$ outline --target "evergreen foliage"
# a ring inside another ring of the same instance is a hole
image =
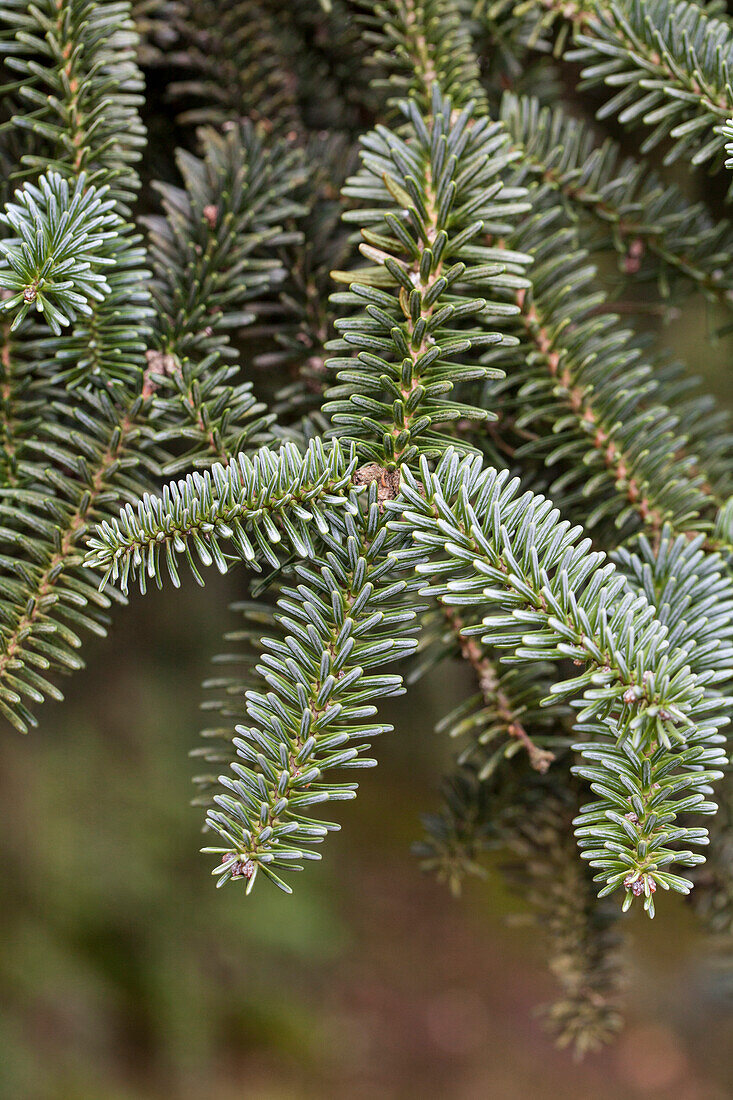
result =
[[[625,125],[645,127],[649,132],[640,146],[645,153],[666,139],[671,141],[664,160],[668,163],[683,157],[694,167],[721,160],[720,129],[727,117],[731,94],[731,65],[733,58],[730,21],[711,16],[698,4],[682,0],[623,0],[594,8],[587,21],[583,18],[577,38],[578,47],[567,56],[583,65],[583,87],[591,87],[602,81],[609,89],[619,88],[599,111],[599,118],[615,116]]]
[[[731,303],[731,274],[726,265],[733,243],[729,221],[712,218],[702,202],[690,203],[681,190],[658,175],[643,160],[622,156],[618,143],[609,137],[600,145],[590,127],[567,115],[560,107],[542,107],[536,98],[506,93],[501,100],[500,116],[522,156],[522,166],[536,179],[550,185],[562,199],[569,218],[582,225],[584,236],[590,230],[593,252],[616,250],[621,276],[632,281],[656,280],[662,296],[678,299],[686,289],[698,288],[706,296],[730,309]]]
[[[11,331],[18,327],[34,305],[56,335],[80,314],[92,314],[91,301],[102,301],[110,291],[102,268],[114,264],[114,259],[103,254],[105,240],[115,236],[117,225],[112,200],[104,201],[104,194],[87,187],[84,175],[80,176],[73,193],[69,193],[68,182],[59,175],[52,173],[41,177],[37,187],[31,184],[17,193],[18,203],[8,203],[2,216],[3,225],[15,235],[0,242],[4,258],[0,276],[3,290],[10,293],[2,303],[3,310],[14,313]]]
[[[733,672],[733,435],[727,418],[684,365],[659,346],[648,316],[706,307],[722,339],[733,300],[733,231],[724,216],[726,139],[733,145],[733,25],[720,6],[679,0],[479,0],[333,0],[333,4],[253,0],[5,0],[0,16],[0,711],[25,731],[45,697],[60,698],[56,674],[78,668],[85,633],[105,633],[111,602],[124,600],[130,582],[180,585],[183,560],[202,585],[208,568],[248,567],[250,589],[208,692],[198,792],[218,884],[267,878],[282,888],[336,824],[309,807],[356,796],[339,769],[372,766],[371,739],[390,729],[375,708],[445,660],[463,662],[475,686],[438,725],[459,747],[443,810],[428,819],[422,861],[454,888],[495,850],[511,856],[505,872],[543,929],[562,995],[547,1017],[560,1042],[582,1053],[610,1040],[620,1026],[619,914],[637,900],[652,917],[663,890],[687,894],[721,940],[730,933],[730,782],[725,747]],[[683,166],[716,174],[703,199]],[[146,104],[141,64],[166,94]]]
[[[324,411],[333,421],[333,434],[360,442],[365,457],[392,465],[413,463],[419,453],[438,454],[448,438],[444,425],[456,420],[486,420],[491,411],[450,399],[457,384],[497,376],[497,372],[478,363],[479,348],[516,342],[482,323],[487,314],[502,317],[518,312],[515,305],[473,296],[478,291],[494,294],[529,287],[522,273],[528,257],[515,251],[493,249],[481,243],[480,234],[509,232],[506,220],[526,210],[521,190],[503,187],[497,175],[508,159],[505,139],[498,126],[472,117],[472,104],[454,116],[451,100],[441,98],[435,86],[430,115],[424,118],[413,101],[408,101],[411,136],[399,137],[380,127],[364,141],[363,171],[344,185],[344,195],[372,204],[365,212],[358,208],[346,217],[362,225],[360,251],[373,265],[335,277],[349,282],[349,291],[334,298],[337,303],[359,310],[335,323],[343,339],[330,345],[335,352],[359,348],[356,356],[332,358],[329,365],[343,384],[330,389]],[[471,356],[474,361],[466,366],[452,358]]]
[[[159,184],[163,214],[146,218],[154,277],[152,288],[156,317],[153,347],[147,352],[157,390],[154,412],[157,440],[188,443],[184,451],[166,464],[166,474],[223,460],[241,451],[247,443],[263,442],[272,417],[262,416],[265,406],[255,400],[250,381],[240,380],[237,366],[230,363],[235,354],[229,334],[254,321],[256,314],[245,307],[254,299],[261,299],[285,277],[282,264],[272,251],[299,238],[296,232],[284,230],[282,224],[302,211],[291,195],[302,178],[301,156],[282,142],[267,150],[247,120],[222,135],[206,128],[199,134],[203,158],[179,150],[177,161],[185,189]]]

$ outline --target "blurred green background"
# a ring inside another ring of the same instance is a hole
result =
[[[205,592],[189,581],[182,592],[154,593],[120,613],[112,639],[89,646],[87,670],[68,682],[66,703],[43,708],[40,729],[27,738],[2,730],[2,904],[0,908],[0,1099],[5,1100],[284,1100],[327,1097],[566,1098],[720,1100],[733,1096],[733,1017],[724,976],[712,962],[706,942],[680,898],[666,899],[653,926],[637,912],[625,922],[629,937],[627,1026],[615,1048],[579,1064],[553,1047],[534,1008],[556,993],[536,933],[521,925],[521,909],[495,873],[456,900],[420,871],[409,845],[420,836],[419,813],[436,808],[439,779],[451,750],[433,730],[434,720],[462,695],[465,671],[454,665],[384,711],[398,729],[376,746],[381,767],[365,775],[358,800],[341,808],[343,831],[326,842],[324,863],[309,866],[290,899],[264,884],[246,901],[241,882],[215,892],[208,859],[199,855],[201,812],[189,806],[194,765],[186,754],[198,743],[200,686],[226,627],[234,624],[227,602],[244,594],[242,574],[223,579],[210,575]],[[715,320],[696,299],[685,315],[665,326],[664,341],[685,359],[706,365],[708,383],[733,408],[728,346],[706,342]]]

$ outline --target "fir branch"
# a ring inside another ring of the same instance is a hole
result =
[[[166,486],[161,498],[145,494],[135,509],[129,505],[116,520],[101,525],[89,543],[88,566],[105,571],[103,587],[110,577],[126,591],[129,578],[137,576],[143,593],[149,577],[160,583],[162,557],[173,585],[180,583],[176,559],[183,553],[196,579],[202,584],[193,553],[203,566],[214,564],[225,573],[231,560],[242,560],[258,570],[258,552],[274,569],[281,565],[271,546],[283,542],[302,557],[313,556],[314,550],[308,526],[312,521],[321,535],[328,533],[328,519],[335,519],[339,508],[350,508],[349,501],[337,493],[349,485],[356,466],[356,456],[333,443],[328,450],[316,439],[303,455],[293,443],[287,443],[276,453],[263,448],[250,460],[243,452],[226,466],[217,465]],[[228,560],[221,551],[220,541],[230,544],[235,556]]]
[[[551,186],[563,200],[569,216],[593,229],[593,250],[613,248],[617,253],[624,278],[657,281],[664,296],[674,295],[680,286],[697,287],[710,299],[730,308],[733,303],[733,282],[728,265],[733,250],[733,231],[725,219],[714,224],[702,203],[690,203],[678,188],[663,181],[643,163],[628,156],[622,159],[618,144],[609,138],[598,146],[590,129],[558,108],[542,107],[536,98],[505,93],[499,112],[528,175]]]
[[[584,382],[580,385],[557,387],[553,395],[569,397],[570,408],[561,412],[557,401],[557,419],[546,421],[535,434],[535,425],[517,424],[522,435],[538,436],[536,447],[531,441],[519,450],[502,442],[513,454],[542,456],[540,448],[544,447],[556,461],[563,455],[562,442],[568,446],[565,457],[569,457],[574,434],[576,455],[596,464],[601,460],[607,466],[615,491],[608,497],[608,483],[602,476],[583,485],[584,492],[601,497],[600,510],[591,509],[591,523],[615,509],[621,523],[637,515],[643,524],[650,524],[658,530],[668,513],[653,506],[630,470],[637,466],[642,448],[637,437],[630,432],[625,441],[632,441],[631,453],[627,455],[612,436],[620,427],[610,403],[620,396],[609,383],[596,406],[594,389]],[[553,407],[536,402],[537,372],[523,370],[524,357],[546,359],[550,377],[556,373],[561,355],[551,344],[548,331],[536,325],[535,294],[542,300],[543,292],[553,319],[549,332],[556,331],[559,348],[572,336],[575,342],[575,353],[581,370],[597,376],[601,374],[601,360],[592,340],[596,335],[596,324],[589,322],[580,340],[573,325],[566,333],[562,310],[568,303],[557,303],[557,296],[564,284],[557,282],[558,269],[552,270],[548,262],[545,270],[551,272],[542,288],[536,272],[533,291],[526,296],[521,289],[514,298],[522,310],[522,320],[528,322],[519,328],[520,345],[518,351],[503,349],[483,354],[482,361],[487,365],[512,365],[506,387],[513,391],[518,367],[522,378],[530,377],[517,402],[523,418],[546,414]],[[679,471],[679,448],[671,449],[672,438],[670,428],[676,423],[672,414],[662,406],[647,410],[650,425],[656,422],[653,454],[644,453],[642,462],[655,490],[665,484],[664,507],[676,506],[681,522],[691,522],[697,511],[689,513],[688,508],[705,509],[707,502],[694,483],[697,472],[696,456],[686,457],[686,479]],[[544,217],[552,224],[553,215],[547,213],[552,204],[548,191],[534,187],[531,194],[537,231],[534,237],[526,232],[526,222],[504,240],[500,238],[497,243],[507,248],[546,256],[550,250],[546,241]],[[519,154],[519,166],[511,181],[514,188],[533,179],[522,147],[511,151]],[[577,267],[572,277],[574,293],[582,280],[588,293],[595,278],[594,269]],[[575,241],[561,239],[558,233],[555,264],[565,265],[568,246],[574,247]],[[628,399],[627,407],[640,415],[639,398],[645,396],[643,388],[629,394],[621,391]],[[485,389],[479,404],[490,407],[497,400],[497,386],[490,386]],[[611,361],[616,350],[609,332],[606,345],[606,359]],[[608,413],[608,431],[603,428],[594,433],[592,427]],[[511,402],[502,420],[502,428],[515,411]],[[565,486],[559,478],[553,485],[553,492],[564,491]],[[460,435],[465,439],[476,435],[475,431],[468,433],[464,428]],[[540,375],[539,385],[547,389],[548,380]],[[582,467],[575,475],[580,483],[583,478]],[[555,215],[556,224],[563,215],[559,208]],[[706,481],[703,475],[696,478],[699,485]],[[561,422],[562,436],[554,435]],[[581,298],[584,307],[590,312],[589,303]],[[597,448],[594,455],[589,435]],[[598,299],[593,305],[597,309],[601,303]],[[639,352],[635,349],[631,353],[635,358]],[[568,502],[574,503],[571,491]]]
[[[373,82],[375,89],[386,95],[387,104],[396,109],[404,99],[414,99],[421,113],[427,116],[433,108],[433,87],[437,84],[458,110],[472,102],[478,104],[479,113],[484,113],[486,105],[469,33],[452,0],[354,0],[367,30],[363,38],[374,48],[370,63],[377,68],[378,75]]]
[[[424,493],[405,469],[404,503],[386,499],[385,508],[401,514],[389,526],[401,538],[415,541],[416,550],[400,549],[392,557],[399,568],[452,577],[445,585],[434,580],[423,590],[455,604],[495,603],[499,610],[464,632],[481,634],[485,643],[511,648],[518,660],[573,659],[587,668],[580,676],[553,685],[549,697],[556,701],[583,693],[578,729],[592,731],[593,741],[578,746],[585,761],[578,770],[603,798],[583,809],[577,835],[607,892],[624,885],[627,905],[642,892],[647,910],[653,915],[656,886],[687,892],[690,882],[666,869],[673,862],[690,866],[701,860],[693,852],[670,846],[678,842],[705,843],[706,831],[675,825],[680,811],[714,812],[705,797],[723,759],[718,731],[725,708],[722,700],[706,698],[703,687],[711,677],[691,674],[685,649],[673,649],[646,598],[630,594],[623,579],[578,537],[543,498],[527,494],[517,499],[517,484],[469,459],[460,464],[450,451],[432,476],[424,459],[421,466]],[[300,530],[285,529],[297,556],[311,555],[298,509],[327,488],[335,504],[327,468],[348,479],[335,447],[329,465],[312,444],[304,470],[295,451],[286,450],[278,457],[262,451],[255,466],[245,460],[170,488],[159,502],[146,497],[135,514],[129,507],[116,523],[103,525],[92,542],[89,563],[126,582],[129,571],[161,580],[161,547],[174,584],[178,578],[174,556],[183,551],[193,566],[189,538],[202,563],[228,567],[218,540],[231,540],[240,557],[253,561],[257,553],[241,524],[250,522],[262,552],[278,568],[267,540],[281,541],[281,534],[268,518],[275,511],[285,525],[288,510],[300,520]],[[328,523],[320,523],[321,537],[328,536]],[[436,562],[435,549],[446,556]],[[338,526],[340,512],[330,517]]]
[[[142,78],[135,62],[136,38],[127,0],[99,3],[94,0],[41,0],[30,7],[26,0],[5,0],[0,15],[0,59],[4,56],[7,69],[17,75],[11,92],[26,109],[12,117],[12,126],[28,128],[42,139],[47,151],[40,155],[29,153],[22,160],[32,172],[56,171],[72,181],[85,172],[89,185],[108,185],[121,213],[125,216],[140,184],[134,165],[139,161],[146,135],[137,111],[142,104]]]
[[[280,876],[283,870],[299,870],[298,860],[320,858],[310,848],[339,826],[306,817],[302,810],[320,802],[354,798],[355,784],[334,783],[328,772],[335,767],[372,767],[376,761],[364,756],[372,738],[392,728],[371,720],[377,711],[373,701],[402,693],[401,677],[382,673],[380,666],[410,652],[416,644],[413,637],[417,608],[406,599],[417,583],[397,578],[387,556],[396,543],[386,535],[383,512],[373,485],[366,510],[347,511],[325,536],[324,564],[295,568],[302,583],[295,589],[285,588],[277,603],[277,615],[287,632],[284,640],[265,639],[265,653],[256,671],[269,689],[266,694],[252,689],[246,693],[247,716],[254,726],[238,726],[234,743],[239,759],[219,781],[225,791],[213,797],[217,808],[208,811],[207,826],[219,834],[222,845],[203,849],[221,855],[219,886],[233,877],[247,880],[249,893],[260,870],[288,893],[291,889]]]
[[[597,5],[591,18],[584,20],[575,40],[578,47],[566,56],[583,65],[581,90],[603,84],[612,89],[620,88],[597,113],[600,119],[616,116],[623,125],[648,127],[649,131],[640,148],[644,154],[668,139],[667,165],[683,156],[692,166],[721,163],[720,129],[733,110],[731,71],[733,64],[733,33],[728,20],[711,17],[699,4],[682,0],[613,0],[609,4]],[[552,0],[557,10],[562,10],[561,0]]]
[[[458,419],[489,419],[491,412],[450,398],[457,382],[497,376],[493,369],[476,364],[475,351],[482,347],[516,342],[482,323],[487,315],[512,316],[517,306],[472,295],[528,287],[522,272],[528,257],[520,253],[488,247],[482,242],[486,232],[506,233],[508,219],[525,210],[521,190],[503,189],[499,173],[512,158],[500,129],[483,118],[474,118],[470,106],[456,115],[435,87],[431,114],[424,119],[413,102],[403,106],[412,131],[409,140],[380,127],[363,142],[363,170],[344,188],[344,194],[371,204],[345,216],[363,226],[361,251],[374,266],[334,275],[351,286],[333,300],[360,311],[335,325],[343,337],[331,345],[334,351],[357,353],[332,359],[328,365],[338,373],[339,384],[330,391],[324,411],[332,417],[334,434],[356,441],[366,457],[387,465],[412,462],[420,452],[436,454],[450,441],[439,426]],[[463,358],[473,351],[473,363],[463,365]]]
[[[180,0],[173,23],[180,45],[174,59],[187,76],[170,84],[170,93],[175,99],[194,102],[179,116],[182,123],[218,126],[247,119],[265,132],[287,132],[300,124],[292,59],[296,44],[276,17],[273,0]]]
[[[580,239],[592,249],[617,250],[625,278],[655,278],[663,295],[695,289],[727,307],[731,300],[728,224],[712,224],[702,208],[583,127],[533,100],[504,97],[502,122],[486,117],[499,78],[496,59],[507,58],[509,81],[530,70],[528,51],[563,53],[572,30],[587,82],[621,90],[603,110],[625,123],[651,128],[646,145],[716,167],[727,137],[731,22],[715,0],[338,0],[326,11],[306,0],[140,0],[134,15],[149,28],[165,12],[180,35],[185,121],[205,118],[223,126],[200,134],[200,156],[180,152],[181,187],[161,184],[162,214],[148,219],[151,263],[130,222],[144,131],[137,113],[143,81],[134,59],[139,48],[126,0],[8,0],[0,13],[0,712],[21,730],[34,723],[33,710],[46,696],[57,697],[56,672],[80,667],[79,647],[88,631],[104,633],[110,602],[134,578],[179,583],[183,557],[201,582],[200,565],[226,570],[243,559],[260,576],[234,642],[245,642],[243,673],[219,676],[200,780],[208,830],[219,837],[217,875],[248,882],[261,872],[288,890],[283,874],[336,826],[305,817],[308,805],[353,796],[354,785],[333,780],[332,768],[365,765],[369,738],[387,728],[375,718],[374,699],[402,691],[401,677],[384,674],[384,665],[416,651],[413,678],[446,656],[461,655],[477,677],[477,690],[439,725],[463,741],[450,802],[427,859],[452,883],[498,846],[522,858],[512,874],[549,933],[563,997],[551,1014],[562,1037],[581,1049],[617,1028],[613,940],[569,828],[581,789],[588,782],[595,800],[579,809],[574,826],[602,895],[623,890],[625,908],[640,896],[652,916],[657,889],[689,891],[680,869],[701,864],[707,831],[692,824],[694,813],[714,814],[710,795],[725,766],[722,729],[733,711],[733,584],[721,555],[733,546],[731,428],[676,364],[649,355],[615,315]],[[268,371],[284,427],[274,427],[238,363],[243,330],[259,342],[250,359]],[[345,229],[337,224],[336,190],[349,158],[347,135],[371,122],[380,96],[392,123],[362,139],[362,166],[344,187]],[[704,908],[725,925],[730,906],[729,875],[694,871]],[[616,569],[550,502],[522,485],[546,487],[604,546],[615,549]],[[326,343],[336,307],[337,382],[324,396]],[[557,98],[559,69],[550,60],[539,71],[539,93]],[[482,76],[469,40],[497,35]],[[474,449],[511,463],[511,475],[451,449]],[[205,466],[156,495],[161,473]],[[375,96],[356,67],[374,46]],[[560,753],[574,740],[579,763],[569,776]],[[326,302],[328,268],[348,287]],[[341,132],[338,139],[303,140],[312,126]],[[348,228],[360,230],[362,268]],[[716,836],[724,860],[729,819]]]
[[[51,677],[55,671],[79,668],[80,631],[104,632],[109,597],[98,594],[94,576],[83,566],[83,544],[89,522],[101,520],[150,487],[161,453],[145,428],[152,383],[145,372],[145,352],[150,312],[144,254],[123,217],[139,183],[134,168],[144,132],[135,114],[140,77],[134,63],[134,37],[129,30],[128,5],[115,3],[103,7],[84,0],[63,1],[49,14],[42,5],[21,10],[14,0],[1,15],[19,35],[4,64],[29,79],[12,94],[44,105],[23,118],[48,151],[44,157],[29,154],[24,161],[33,170],[42,164],[70,182],[80,208],[93,209],[94,193],[114,199],[115,235],[102,234],[107,281],[102,301],[89,299],[89,311],[61,336],[40,336],[27,320],[18,331],[20,350],[10,363],[10,390],[24,403],[8,417],[34,429],[15,432],[9,487],[2,500],[2,600],[0,604],[0,701],[4,715],[22,731],[36,722],[28,705],[60,694]],[[53,233],[54,208],[49,191],[47,207],[40,212],[41,232]],[[85,241],[81,239],[76,277],[83,280]],[[62,198],[66,184],[51,187]]]
[[[302,159],[297,150],[283,142],[268,149],[247,122],[220,135],[209,129],[200,133],[205,156],[201,159],[179,150],[178,161],[186,191],[160,184],[165,216],[146,218],[155,277],[153,288],[158,320],[153,359],[158,390],[155,413],[159,440],[186,440],[186,451],[167,467],[167,473],[224,460],[247,445],[262,443],[272,417],[262,416],[265,407],[253,398],[251,383],[239,381],[237,368],[226,364],[234,354],[228,334],[255,319],[247,304],[269,294],[285,275],[276,249],[300,239],[297,232],[284,226],[303,210],[291,197],[303,178]]]
[[[510,248],[528,252],[534,257],[532,289],[518,291],[520,347],[483,356],[487,363],[505,367],[508,379],[500,386],[507,396],[505,409],[529,439],[519,440],[516,456],[540,458],[549,469],[561,467],[551,486],[552,495],[561,494],[565,508],[582,506],[584,522],[590,528],[610,520],[621,530],[647,529],[654,535],[669,521],[679,531],[700,531],[714,507],[698,457],[690,452],[676,413],[659,402],[652,366],[643,359],[641,346],[632,331],[622,328],[613,313],[598,313],[605,296],[596,286],[596,270],[577,243],[576,232],[565,224],[564,213],[551,188],[543,185],[530,191],[534,211],[506,241]],[[490,392],[489,399],[497,403],[498,395]]]
[[[51,379],[48,387],[39,381],[40,398],[62,380],[73,386],[90,380],[115,387],[128,386],[134,400],[143,368],[141,353],[145,347],[149,309],[148,274],[139,238],[125,220],[140,182],[134,167],[146,134],[137,115],[142,79],[134,59],[135,39],[127,3],[121,0],[102,6],[90,0],[64,0],[58,5],[50,1],[28,7],[14,0],[2,12],[16,38],[0,37],[0,57],[7,48],[6,67],[21,74],[22,79],[13,93],[19,103],[26,99],[42,104],[37,111],[11,117],[9,126],[29,128],[45,155],[25,155],[22,162],[33,171],[42,165],[69,181],[81,206],[94,201],[81,194],[83,188],[103,188],[104,203],[113,198],[117,217],[114,234],[105,237],[102,260],[108,269],[103,300],[89,300],[90,311],[82,315],[69,333],[39,345],[37,373]],[[50,209],[38,210],[42,231],[51,236],[54,231]],[[82,276],[84,256],[80,240],[77,275]],[[75,259],[71,242],[70,263]]]
[[[0,558],[0,583],[3,595],[0,625],[0,712],[23,733],[37,722],[28,705],[63,696],[49,677],[58,670],[73,671],[82,666],[78,653],[82,632],[105,634],[110,596],[99,593],[97,576],[84,565],[85,541],[90,524],[116,513],[122,500],[134,501],[151,484],[150,477],[158,467],[143,425],[146,397],[143,392],[123,410],[104,390],[78,390],[73,408],[62,401],[56,409],[57,421],[45,424],[44,434],[28,438],[24,445],[28,455],[21,473],[21,482],[35,487],[0,490],[0,542],[5,550]]]
[[[595,522],[615,509],[619,523],[637,517],[635,521],[659,530],[665,519],[675,515],[681,524],[694,524],[697,518],[711,504],[697,488],[710,483],[703,472],[699,473],[699,458],[684,451],[684,443],[673,448],[671,430],[676,423],[674,415],[662,405],[649,406],[648,400],[639,408],[639,397],[644,395],[644,388],[622,392],[627,399],[627,408],[645,415],[653,443],[652,452],[647,454],[632,429],[624,440],[631,443],[628,454],[613,435],[624,430],[617,417],[618,408],[611,408],[612,398],[620,399],[610,379],[596,402],[596,390],[584,382],[577,386],[563,386],[564,395],[570,398],[570,408],[562,419],[563,435],[555,435],[559,421],[547,426],[554,430],[540,430],[538,444],[559,458],[572,435],[571,422],[577,418],[576,453],[597,464],[600,458],[606,466],[616,490],[609,498],[607,481],[602,476],[584,484],[584,492],[600,497],[599,509],[591,511],[591,522]],[[547,358],[549,386],[553,384],[550,377],[557,368],[557,353],[550,343],[547,331],[536,328],[534,303],[540,278],[536,272],[532,297],[519,290],[514,298],[530,322],[519,329],[520,345],[517,351],[501,349],[484,355],[483,362],[489,366],[512,364],[508,385],[513,388],[516,376],[514,372],[529,348],[530,354]],[[597,335],[595,322],[590,321],[579,339],[574,327],[567,333],[559,311],[568,305],[557,303],[557,268],[553,272],[548,264],[546,268],[550,273],[543,288],[552,317],[556,316],[560,348],[573,335],[578,363],[587,374],[601,375],[601,359],[590,340]],[[541,190],[534,190],[532,194],[537,232],[533,238],[526,230],[526,222],[522,223],[518,231],[497,243],[512,250],[531,254],[539,248],[545,256],[549,251],[543,230],[545,225],[538,211],[551,205]],[[534,408],[547,413],[548,405],[538,406],[531,383],[522,388],[519,403],[530,419]],[[511,151],[519,155],[519,167],[512,181],[513,188],[532,179],[529,163],[521,146]],[[590,269],[581,269],[577,264],[574,279],[589,285],[596,274]],[[561,240],[559,235],[555,240],[557,256],[566,256],[570,240]],[[496,387],[487,387],[480,404],[485,406],[496,399]],[[614,338],[609,331],[606,335],[606,361],[617,350],[610,345]],[[640,463],[645,480],[641,485],[634,473]],[[520,450],[519,454],[534,453],[531,443]],[[534,435],[534,424],[518,426]],[[661,507],[656,507],[652,498],[661,493]],[[566,489],[558,479],[552,492]],[[596,453],[589,449],[590,435],[595,445]],[[579,466],[578,481],[583,480],[583,467]],[[424,33],[424,26],[418,21],[417,32]],[[621,373],[623,360],[620,356],[616,361]],[[636,348],[629,352],[634,359],[639,355]],[[589,431],[597,422],[600,426],[597,432]],[[650,376],[651,368],[643,368],[641,372]],[[412,62],[419,68],[418,59],[413,55]],[[603,425],[604,419],[608,421],[608,431]],[[686,466],[680,469],[680,458]],[[647,378],[649,389],[654,384]],[[624,337],[616,332],[615,339]],[[578,404],[581,392],[584,400]],[[578,285],[572,289],[577,295]],[[594,376],[594,387],[599,384]],[[541,290],[537,300],[542,301]]]
[[[272,255],[277,246],[299,239],[282,224],[303,210],[290,196],[303,177],[302,158],[296,149],[282,142],[268,149],[248,123],[228,128],[223,136],[210,129],[200,131],[203,159],[179,150],[176,159],[186,190],[158,183],[165,216],[147,218],[155,276],[155,295],[162,352],[182,357],[216,351],[231,358],[233,354],[226,333],[252,320],[243,308],[248,300],[283,277],[279,263]]]
[[[577,729],[591,732],[594,740],[578,746],[585,762],[578,770],[603,797],[583,810],[577,832],[584,855],[598,869],[603,895],[624,886],[627,906],[642,893],[646,910],[653,916],[656,886],[688,893],[690,881],[665,869],[672,863],[692,866],[703,857],[670,846],[679,842],[706,843],[706,831],[674,825],[680,812],[715,812],[705,797],[724,760],[717,726],[726,720],[717,701],[704,698],[703,679],[690,673],[686,651],[669,647],[665,628],[653,618],[653,610],[643,597],[634,597],[600,554],[590,552],[579,528],[571,529],[545,499],[529,493],[517,498],[518,481],[482,468],[479,459],[459,459],[449,451],[433,475],[424,460],[420,461],[424,496],[409,471],[404,471],[403,512],[392,528],[412,536],[417,548],[400,556],[405,567],[414,561],[419,572],[450,575],[444,584],[433,579],[422,591],[457,605],[487,604],[496,608],[466,634],[480,633],[484,642],[512,650],[516,659],[531,661],[571,657],[585,669],[579,676],[554,684],[548,699],[571,698],[582,693]],[[446,551],[445,561],[421,563],[424,554]]]
[[[38,185],[28,184],[16,193],[16,202],[7,205],[0,217],[0,226],[11,234],[0,240],[0,290],[10,291],[0,304],[0,311],[14,312],[11,331],[17,328],[32,307],[41,312],[52,331],[57,335],[80,315],[91,315],[91,302],[101,302],[111,292],[103,270],[112,264],[108,246],[120,224],[107,188],[88,187],[83,173],[71,193],[67,181],[57,173],[52,172],[39,178]]]

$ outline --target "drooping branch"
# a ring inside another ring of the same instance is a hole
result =
[[[705,697],[704,681],[690,672],[685,649],[668,649],[666,630],[654,617],[653,605],[629,592],[623,579],[580,539],[581,530],[561,521],[551,503],[530,493],[517,497],[518,483],[492,470],[482,470],[479,459],[459,460],[449,453],[433,473],[421,462],[422,489],[406,470],[401,515],[391,526],[413,538],[416,550],[400,555],[405,568],[412,564],[430,578],[423,591],[455,605],[487,604],[491,610],[471,632],[527,661],[573,658],[583,667],[580,675],[553,685],[549,699],[583,697],[577,723],[593,737],[577,746],[583,760],[578,770],[602,797],[583,809],[576,831],[585,855],[598,870],[603,894],[624,886],[627,904],[642,894],[645,908],[653,915],[656,886],[688,892],[690,881],[666,870],[668,864],[695,865],[702,857],[675,846],[678,841],[705,843],[706,831],[679,826],[678,815],[685,811],[715,812],[704,796],[725,760],[718,726],[727,722],[725,703]],[[444,560],[422,563],[422,556],[445,552]]]

